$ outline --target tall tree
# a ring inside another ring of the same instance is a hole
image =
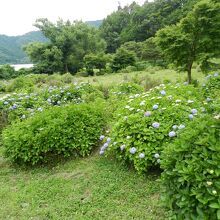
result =
[[[216,57],[220,55],[220,5],[219,1],[215,0],[204,0],[195,5],[194,9],[183,19],[176,25],[170,26],[163,29],[157,32],[156,36],[155,41],[160,48],[164,55],[169,61],[174,63],[177,67],[181,67],[182,70],[187,71],[188,75],[188,82],[191,83],[191,72],[192,66],[195,61],[201,63],[211,58]]]
[[[63,64],[62,62],[63,56],[62,52],[58,47],[48,43],[41,43],[37,42],[35,43],[31,43],[24,47],[24,49],[27,54],[35,65],[34,70],[35,72],[40,73],[52,74],[55,72],[62,72],[63,68]]]
[[[130,16],[132,12],[138,6],[134,1],[130,6],[126,6],[123,8],[120,6],[116,12],[114,12],[111,14],[105,19],[100,27],[100,31],[102,36],[105,40],[107,43],[107,52],[111,53],[115,52],[117,48],[119,48],[121,44],[121,40],[120,35],[123,29],[129,24],[130,20]]]
[[[160,29],[168,25],[175,24],[181,19],[190,11],[192,7],[198,0],[156,0],[153,2],[149,2],[147,1],[141,6],[134,2],[130,5],[123,8],[120,7],[119,10],[113,13],[106,18],[103,22],[100,28],[101,33],[103,37],[107,43],[107,51],[111,53],[114,52],[123,44],[130,41],[134,41],[139,42],[144,41],[149,38],[155,36],[155,33]]]
[[[97,53],[101,52],[105,50],[106,45],[105,41],[101,38],[97,29],[90,26],[82,22],[76,21],[72,23],[69,21],[64,22],[62,19],[58,20],[55,24],[46,19],[41,18],[36,21],[35,26],[40,29],[45,36],[50,40],[49,47],[56,47],[61,53],[62,57],[61,62],[62,60],[62,68],[61,72],[71,72],[73,73],[79,70],[83,65],[83,58],[86,54],[93,53]],[[29,50],[32,50],[32,54],[31,59],[36,62],[42,62],[42,60],[38,58],[37,54],[33,50],[37,47],[33,44],[29,46]],[[35,58],[32,56],[36,54]],[[46,50],[46,44],[45,47]],[[41,52],[44,53],[44,51]]]

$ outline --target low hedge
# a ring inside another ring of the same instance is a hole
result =
[[[45,161],[48,155],[62,155],[67,157],[73,154],[76,155],[84,156],[88,155],[95,146],[105,124],[105,119],[101,102],[100,103],[89,104],[71,105],[63,107],[59,106],[48,109],[42,112],[37,113],[32,117],[20,122],[14,123],[3,131],[3,145],[5,149],[5,155],[13,161],[15,162],[28,163],[34,164]]]
[[[195,120],[179,135],[180,137],[166,147],[161,157],[161,165],[164,170],[162,177],[162,183],[164,187],[165,202],[171,211],[172,219],[194,219],[213,220],[220,219],[220,122],[219,115],[212,116],[206,115],[205,117]]]

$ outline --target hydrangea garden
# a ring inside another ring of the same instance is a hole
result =
[[[219,135],[220,121],[220,76],[216,72],[207,76],[200,84],[196,86],[181,82],[175,84],[169,83],[161,84],[145,91],[142,85],[133,83],[125,83],[109,88],[108,95],[99,87],[86,83],[72,83],[60,86],[43,86],[34,88],[30,93],[17,90],[3,96],[0,101],[1,117],[2,147],[5,157],[14,164],[29,166],[47,164],[52,160],[56,160],[57,156],[76,158],[86,157],[91,154],[98,152],[100,159],[108,161],[116,157],[124,166],[131,165],[139,175],[147,175],[151,172],[161,173],[161,179],[162,193],[169,218],[178,219],[220,219],[220,208],[219,204],[220,186],[219,155],[220,139]]]

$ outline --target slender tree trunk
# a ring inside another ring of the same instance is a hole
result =
[[[69,72],[68,69],[67,63],[65,63],[65,73],[68,73]]]
[[[187,70],[188,80],[188,84],[191,84],[192,82],[192,78],[191,74],[192,72],[192,68],[193,62],[189,63]]]

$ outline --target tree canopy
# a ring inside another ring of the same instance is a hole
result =
[[[66,72],[71,72],[73,73],[79,70],[83,66],[82,62],[85,55],[91,53],[96,53],[103,52],[106,46],[105,41],[100,37],[97,29],[90,26],[82,22],[76,21],[72,23],[69,21],[58,20],[55,24],[46,19],[41,18],[36,21],[35,26],[41,30],[42,32],[51,42],[43,44],[35,43],[29,44],[25,49],[28,54],[33,62],[42,67],[42,71],[50,72],[55,71],[63,73]],[[46,70],[44,67],[49,66]]]
[[[188,82],[191,83],[191,70],[193,64],[196,60],[199,64],[212,58],[220,55],[220,2],[213,0],[204,0],[195,5],[194,9],[184,18],[176,25],[169,26],[165,28],[158,31],[156,35],[155,41],[160,48],[164,55],[169,61],[188,73]]]
[[[154,2],[150,2],[146,1],[143,6],[141,6],[134,2],[130,5],[123,8],[119,7],[118,11],[115,12],[108,16],[103,22],[100,28],[101,33],[103,37],[107,43],[107,52],[114,53],[118,47],[124,43],[130,41],[134,41],[139,42],[144,41],[149,38],[154,36],[157,31],[162,28],[168,25],[175,24],[181,19],[190,11],[192,7],[198,0],[155,0]]]

